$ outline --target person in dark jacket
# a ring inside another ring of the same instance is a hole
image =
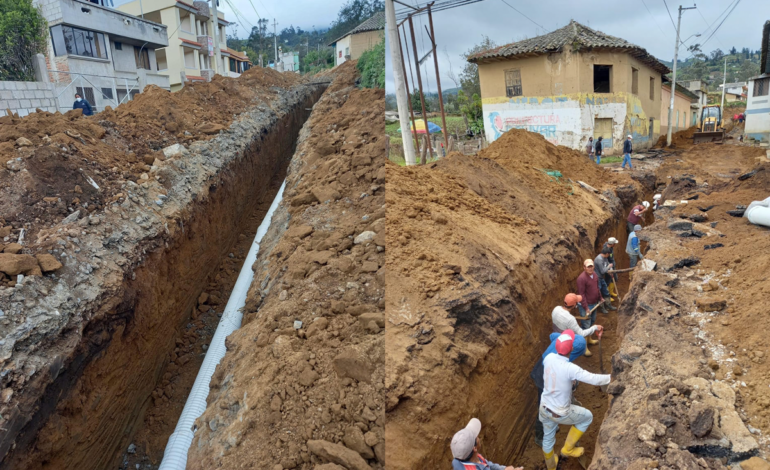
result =
[[[624,155],[621,168],[625,168],[626,163],[628,163],[629,169],[632,169],[631,157],[632,149],[632,136],[628,134],[627,139],[624,143],[623,150]]]
[[[73,109],[83,109],[83,115],[88,116],[93,115],[93,111],[91,106],[89,102],[81,97],[79,94],[75,94],[75,101],[73,105]]]
[[[595,146],[596,163],[599,164],[601,163],[601,157],[603,149],[603,138],[601,135],[597,140]]]

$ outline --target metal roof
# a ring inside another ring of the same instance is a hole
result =
[[[480,63],[504,59],[508,59],[545,54],[553,52],[561,52],[564,46],[569,45],[573,50],[590,49],[611,49],[624,51],[662,74],[669,73],[669,68],[641,47],[619,38],[596,31],[572,20],[568,25],[547,34],[486,50],[475,54],[468,58],[468,62]]]

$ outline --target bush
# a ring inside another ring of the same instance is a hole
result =
[[[38,9],[32,5],[32,0],[0,0],[0,80],[7,81],[34,81],[34,56],[38,53],[44,53],[47,45],[47,22]]]
[[[361,75],[361,87],[368,88],[385,88],[385,43],[384,38],[373,48],[363,53],[358,60],[357,67]]]

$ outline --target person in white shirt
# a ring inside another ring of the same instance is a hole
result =
[[[572,293],[568,293],[564,299],[564,307],[558,306],[552,310],[552,315],[553,331],[557,333],[561,333],[566,330],[571,330],[576,334],[588,338],[596,332],[600,338],[604,328],[600,325],[594,325],[586,329],[582,329],[575,318],[570,311],[573,311],[582,300],[582,296]],[[593,354],[586,348],[584,356],[590,357]]]
[[[544,387],[539,406],[539,420],[543,423],[544,435],[542,448],[548,470],[556,469],[559,459],[554,455],[555,437],[560,424],[572,425],[564,445],[560,452],[563,457],[579,457],[583,455],[584,448],[575,446],[594,418],[592,413],[583,407],[572,404],[572,388],[574,380],[597,386],[609,384],[612,377],[608,374],[604,375],[589,373],[573,363],[569,362],[569,357],[572,350],[575,333],[571,330],[565,330],[556,340],[556,354],[550,354],[543,360],[544,372]]]

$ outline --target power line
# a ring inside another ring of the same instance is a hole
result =
[[[711,39],[721,26],[735,9],[737,7],[741,0],[737,0],[732,8],[727,14],[717,27],[711,34],[701,45],[702,46]]]
[[[511,5],[505,0],[501,0],[503,3],[513,9],[521,15],[537,26],[538,26],[545,31],[547,31],[546,28],[539,24]]]
[[[262,19],[261,18],[256,9],[252,0],[249,0],[249,2],[253,8],[258,17],[258,19]]]
[[[415,8],[423,8],[429,4],[427,3],[435,3],[431,8],[431,12],[436,12],[480,2],[484,0],[446,0],[442,1],[438,0],[434,2],[427,2],[423,4],[417,4]],[[398,20],[403,20],[416,10],[410,8],[403,8],[395,12]],[[422,10],[422,11],[412,14],[412,16],[416,16],[426,14],[427,10]]]
[[[670,11],[668,6],[667,5],[666,0],[663,0],[667,12],[669,17],[670,17],[671,22],[674,29],[676,31],[677,29]]]
[[[650,15],[658,28],[661,32],[661,33],[665,35],[666,34],[657,22],[657,21],[646,4],[647,3],[643,0],[642,1],[642,2]]]

